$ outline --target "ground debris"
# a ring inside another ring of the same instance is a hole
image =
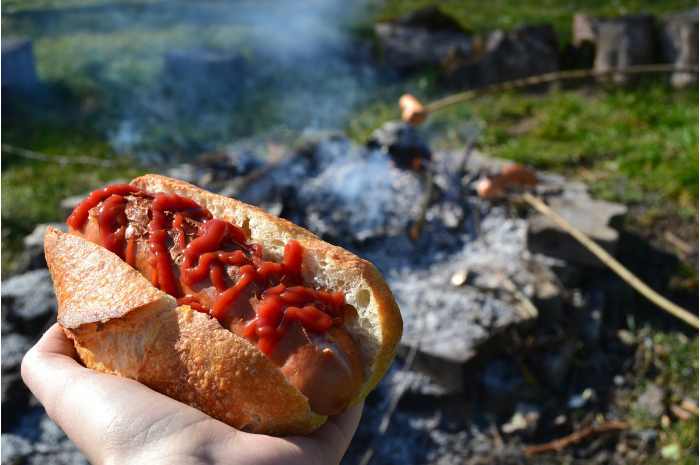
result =
[[[577,444],[585,440],[594,435],[624,430],[628,428],[627,422],[616,420],[611,420],[598,425],[589,426],[576,431],[566,436],[547,443],[536,445],[527,446],[524,450],[526,455],[530,456],[550,452],[557,452],[562,450],[569,446]]]

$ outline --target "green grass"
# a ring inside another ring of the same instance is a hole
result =
[[[451,15],[467,30],[481,32],[497,28],[510,29],[524,24],[543,23],[552,23],[563,41],[570,40],[573,14],[580,12],[593,15],[608,16],[637,13],[663,14],[697,7],[697,2],[686,0],[655,1],[641,0],[618,0],[613,2],[608,0],[570,0],[566,1],[552,0],[525,0],[521,1],[503,0],[480,1],[476,0],[448,0],[437,3],[433,0],[387,0],[377,11],[377,17],[381,19],[392,19],[425,6],[438,5],[442,11]]]
[[[66,164],[24,159],[13,154],[2,152],[3,159],[1,180],[2,192],[2,271],[4,276],[9,275],[17,264],[18,255],[22,248],[22,239],[39,223],[64,221],[59,205],[61,200],[72,195],[82,194],[116,178],[127,179],[143,173],[143,169],[136,167],[132,160],[114,158],[114,154],[102,136],[87,124],[69,124],[56,118],[32,120],[25,116],[18,118],[3,118],[3,143],[66,157],[85,156],[101,159],[115,159],[118,163],[116,167],[105,168],[86,165]],[[13,122],[29,121],[33,124],[17,126]]]
[[[698,337],[694,336],[690,338],[683,334],[675,332],[657,332],[649,327],[644,327],[636,334],[639,341],[638,360],[645,360],[637,364],[641,378],[631,397],[637,398],[644,390],[647,382],[652,382],[663,389],[666,394],[664,406],[679,405],[685,398],[698,401]],[[633,429],[639,430],[653,428],[660,432],[657,447],[647,463],[658,465],[675,464],[696,464],[698,455],[698,417],[692,416],[686,420],[677,419],[669,424],[650,417],[644,412],[637,410],[633,405],[627,415]],[[664,457],[663,450],[671,452],[673,456]]]

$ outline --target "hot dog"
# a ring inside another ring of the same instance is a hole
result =
[[[336,415],[364,397],[377,384],[390,363],[401,332],[401,317],[392,295],[374,267],[346,251],[323,242],[304,229],[235,200],[212,194],[183,182],[149,174],[124,185],[114,185],[94,192],[68,217],[69,235],[50,230],[46,238],[46,255],[59,299],[59,319],[87,366],[133,378],[241,429],[274,434],[306,433],[320,425],[328,415]],[[142,295],[129,309],[122,290],[102,284],[99,297],[84,296],[82,303],[69,294],[72,287],[83,289],[89,279],[107,282],[112,271],[91,271],[91,266],[68,256],[79,250],[88,251],[128,278],[130,288],[137,287]],[[146,363],[149,358],[165,358],[175,372],[169,381]],[[268,382],[263,391],[276,391],[267,397],[246,387],[240,380],[252,366],[257,374],[245,383]],[[138,340],[136,353],[125,356],[105,347],[121,339],[127,353],[133,352],[133,338]],[[110,298],[123,304],[115,314],[94,308]],[[215,352],[194,343],[209,338],[222,342]],[[220,391],[231,390],[229,398],[222,402],[222,392],[213,392],[212,378]],[[228,350],[231,358],[220,364],[221,350]]]

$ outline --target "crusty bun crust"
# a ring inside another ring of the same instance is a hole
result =
[[[81,359],[90,368],[135,379],[156,390],[195,407],[237,428],[252,432],[280,435],[308,433],[320,426],[326,419],[310,410],[308,399],[286,380],[281,371],[250,342],[225,329],[215,320],[186,306],[177,307],[174,299],[156,288],[116,255],[99,246],[81,238],[50,229],[45,236],[45,252],[56,290],[59,309],[58,320],[74,343]],[[366,381],[353,402],[359,402],[375,387],[391,363],[402,329],[400,313],[391,293],[374,266],[341,248],[325,243],[306,230],[239,201],[210,193],[186,183],[158,175],[146,175],[131,182],[138,187],[149,192],[175,193],[191,198],[210,210],[215,217],[229,221],[247,231],[253,242],[261,243],[270,258],[280,259],[287,240],[296,239],[305,247],[302,275],[309,285],[344,292],[347,302],[357,308],[358,320],[347,328],[360,346],[366,365]]]
[[[78,353],[87,367],[137,380],[158,391],[201,410],[213,417],[245,431],[279,435],[308,433],[324,422],[325,418],[312,412],[307,399],[285,379],[281,371],[250,342],[225,329],[215,320],[186,306],[177,307],[174,299],[156,288],[116,255],[98,245],[75,236],[50,228],[45,236],[45,252],[57,293],[59,312],[58,321],[75,344]],[[124,297],[139,304],[124,312],[119,299]],[[121,309],[118,315],[113,311],[94,311],[96,302],[108,308],[115,305]],[[70,293],[74,289],[84,298],[76,298]]]

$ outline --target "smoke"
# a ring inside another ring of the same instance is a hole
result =
[[[307,216],[304,223],[318,234],[339,239],[363,241],[374,236],[392,234],[403,234],[409,221],[416,216],[423,187],[415,174],[397,169],[386,154],[376,151],[368,152],[346,141],[326,141],[318,145],[316,153],[321,168],[317,175],[302,183],[299,193],[301,204],[306,205]]]
[[[109,138],[116,151],[133,153],[152,161],[175,156],[182,158],[218,148],[234,139],[267,131],[298,132],[307,128],[322,129],[342,127],[353,108],[370,94],[375,81],[375,75],[370,60],[370,46],[352,34],[351,29],[364,9],[363,2],[282,0],[261,2],[201,2],[196,10],[183,6],[181,16],[176,15],[173,4],[168,4],[167,20],[161,19],[148,26],[170,30],[155,43],[145,43],[126,49],[119,58],[125,65],[121,69],[150,69],[152,73],[143,79],[134,79],[131,72],[112,73],[103,82],[112,84],[112,112],[108,127]],[[145,20],[136,10],[125,8],[110,13],[120,28],[133,28],[135,36],[140,34]],[[133,14],[135,23],[131,27],[128,20]]]

